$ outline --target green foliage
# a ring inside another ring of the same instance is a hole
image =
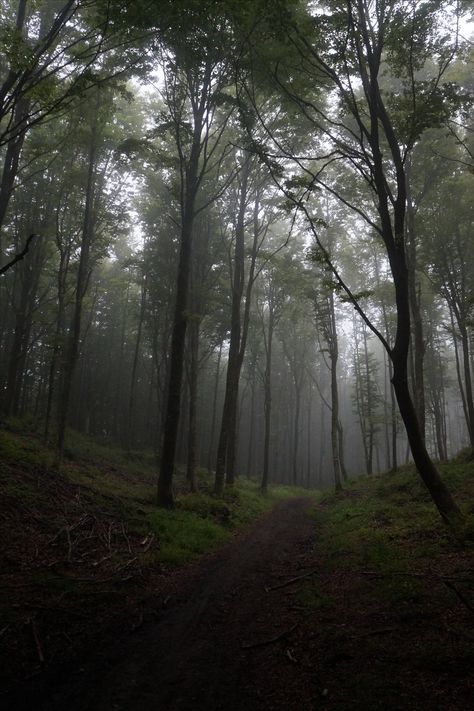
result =
[[[176,567],[181,565],[191,558],[213,548],[229,536],[224,529],[205,515],[204,517],[188,510],[166,511],[162,509],[157,509],[148,513],[147,518],[151,529],[157,537],[159,550],[157,558],[162,564],[168,567]]]
[[[12,72],[21,72],[29,69],[34,59],[34,53],[32,48],[25,40],[20,32],[14,26],[4,25],[0,30],[0,46],[9,63]]]
[[[18,501],[18,506],[27,504],[39,512],[49,507],[44,519],[53,524],[56,518],[62,520],[65,509],[72,508],[77,504],[62,503],[60,510],[54,511],[54,502],[38,484],[43,478],[46,488],[52,479],[60,491],[69,492],[73,501],[77,495],[83,507],[98,507],[103,514],[115,517],[122,521],[125,530],[144,539],[152,534],[154,543],[143,555],[142,565],[175,567],[227,540],[235,529],[247,524],[267,510],[278,500],[301,494],[301,490],[278,486],[267,496],[262,496],[257,482],[241,478],[234,488],[226,490],[222,499],[218,499],[204,491],[211,483],[208,473],[203,470],[198,473],[198,479],[204,490],[200,493],[186,493],[183,474],[179,474],[177,484],[179,491],[176,509],[172,511],[159,510],[155,505],[156,489],[156,460],[152,452],[135,452],[129,457],[121,449],[117,449],[73,431],[68,432],[68,447],[65,460],[59,472],[54,466],[55,454],[42,444],[37,435],[30,431],[31,423],[10,419],[9,424],[12,431],[0,430],[0,477],[3,492]]]

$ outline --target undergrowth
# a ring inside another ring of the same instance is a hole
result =
[[[397,472],[362,478],[348,483],[344,491],[338,494],[325,494],[316,508],[317,532],[316,551],[327,571],[346,571],[348,575],[357,577],[357,588],[360,593],[394,608],[401,614],[420,614],[420,610],[444,605],[449,595],[450,576],[456,576],[455,559],[463,572],[466,559],[471,557],[472,545],[469,540],[458,540],[443,522],[413,466],[406,466]],[[466,530],[472,525],[472,502],[474,498],[474,462],[441,464],[441,473],[466,518]],[[474,579],[466,582],[468,596],[474,594]]]
[[[219,499],[212,495],[212,476],[205,470],[198,470],[199,493],[189,493],[183,474],[176,471],[176,508],[172,511],[161,510],[155,505],[157,468],[156,457],[152,452],[128,453],[69,430],[64,460],[59,471],[53,450],[45,446],[33,423],[9,418],[0,432],[0,485],[19,505],[27,503],[39,521],[44,517],[44,526],[52,531],[59,527],[74,527],[80,517],[89,511],[95,516],[114,516],[124,528],[125,535],[139,537],[147,541],[140,559],[140,565],[179,566],[191,558],[213,548],[229,538],[233,530],[246,524],[266,511],[279,499],[301,494],[302,490],[276,486],[267,496],[262,496],[257,482],[242,478]]]

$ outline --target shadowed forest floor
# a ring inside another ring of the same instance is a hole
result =
[[[428,578],[407,578],[407,598],[394,605],[374,600],[374,587],[384,575],[369,571],[327,570],[313,550],[317,530],[308,499],[292,499],[279,503],[274,510],[216,553],[174,575],[160,592],[161,601],[168,601],[156,620],[132,633],[116,628],[87,661],[59,686],[50,688],[43,703],[39,703],[35,683],[11,708],[82,711],[192,711],[298,709],[471,709],[474,698],[471,675],[473,655],[465,641],[473,638],[472,611],[453,594],[445,609],[420,609],[417,615],[413,610],[413,600],[419,593],[419,580],[428,588],[434,583]]]
[[[43,598],[11,572],[7,560],[2,577],[12,609],[21,611],[21,624],[1,625],[3,675],[17,678],[12,690],[1,698],[2,708],[10,710],[64,711],[255,711],[381,709],[459,711],[474,707],[474,602],[473,551],[452,541],[411,470],[396,475],[383,475],[351,484],[341,496],[326,495],[317,503],[308,497],[287,498],[217,546],[216,550],[171,571],[152,564],[153,572],[136,572],[140,546],[147,547],[151,538],[138,538],[129,527],[122,530],[129,557],[114,558],[114,526],[101,531],[104,500],[97,501],[96,522],[85,525],[81,511],[70,522],[63,553],[74,563],[75,582],[85,587],[65,589],[64,578],[45,577]],[[88,547],[75,551],[81,524],[95,545],[102,536],[109,552],[98,579],[86,586],[98,554],[96,550],[87,569]],[[473,468],[471,464],[446,469],[459,499],[472,498]],[[33,527],[21,538],[5,538],[7,558],[18,552],[18,542],[32,533]],[[21,519],[23,529],[37,510],[38,501],[25,501],[27,516]],[[11,531],[19,511],[11,509],[4,532]],[[40,560],[42,576],[48,565],[59,574],[62,567]],[[10,668],[19,658],[24,672]],[[55,485],[68,487],[59,477]],[[46,551],[37,540],[36,550]]]

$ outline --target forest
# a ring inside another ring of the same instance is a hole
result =
[[[198,466],[216,471],[216,492],[231,484],[238,473],[261,476],[263,489],[269,480],[315,487],[340,484],[347,476],[393,469],[412,458],[393,377],[399,355],[428,456],[443,460],[474,443],[474,404],[472,388],[472,273],[469,247],[472,239],[472,45],[461,31],[458,5],[381,3],[380,18],[367,16],[354,4],[350,32],[343,11],[313,11],[296,3],[230,3],[117,3],[20,3],[4,8],[0,215],[2,235],[1,334],[2,413],[7,416],[41,419],[45,437],[64,455],[67,426],[121,445],[126,451],[153,447],[162,466],[161,503],[172,506],[172,468],[182,466],[194,488]],[[403,233],[403,254],[396,255],[397,232]]]
[[[188,494],[204,497],[220,525],[232,517],[240,486],[253,486],[260,499],[289,486],[310,497],[323,490],[342,496],[359,481],[410,471],[447,534],[463,540],[474,527],[447,463],[460,455],[469,467],[474,457],[474,83],[473,4],[465,0],[2,0],[0,9],[0,387],[1,468],[14,478],[22,461],[32,478],[44,467],[52,478],[75,476],[77,447],[97,453],[97,469],[124,467],[151,478],[150,517],[184,509]],[[86,520],[78,515],[56,531],[68,530],[68,564],[74,557],[73,531]],[[38,447],[43,464],[32,464],[29,446]],[[36,651],[44,664],[41,640],[32,626]],[[140,529],[146,551],[152,539]],[[123,524],[123,544],[133,549]],[[253,504],[259,514],[270,501]]]

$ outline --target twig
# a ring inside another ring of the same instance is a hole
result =
[[[349,639],[357,639],[372,636],[387,634],[397,631],[399,629],[396,627],[388,627],[386,628],[381,628],[373,630],[368,631],[357,635],[351,635]]]
[[[261,640],[256,642],[246,643],[242,643],[241,647],[244,649],[248,649],[268,645],[276,642],[287,636],[293,632],[297,628],[299,623],[295,623],[293,626],[286,630],[273,637],[266,640]]]
[[[30,620],[33,635],[38,655],[41,664],[43,664],[45,660],[39,639],[36,626],[34,619]]]
[[[282,583],[272,587],[265,587],[265,592],[270,592],[279,589],[283,588],[301,580],[309,577],[315,574],[317,571],[313,570],[303,575],[297,576],[286,581]]]
[[[287,649],[286,651],[286,655],[291,662],[297,665],[298,661],[294,656],[291,649]]]
[[[474,608],[461,592],[457,588],[450,580],[443,579],[444,584],[456,594],[461,601],[470,612],[474,614]]]
[[[152,544],[155,538],[155,535],[156,534],[152,533],[144,539],[141,543],[142,546],[144,546],[142,552],[144,553],[148,551]]]
[[[121,523],[122,528],[122,532],[125,539],[126,540],[129,553],[132,554],[132,551],[129,538],[126,532],[125,526],[123,520]]]

